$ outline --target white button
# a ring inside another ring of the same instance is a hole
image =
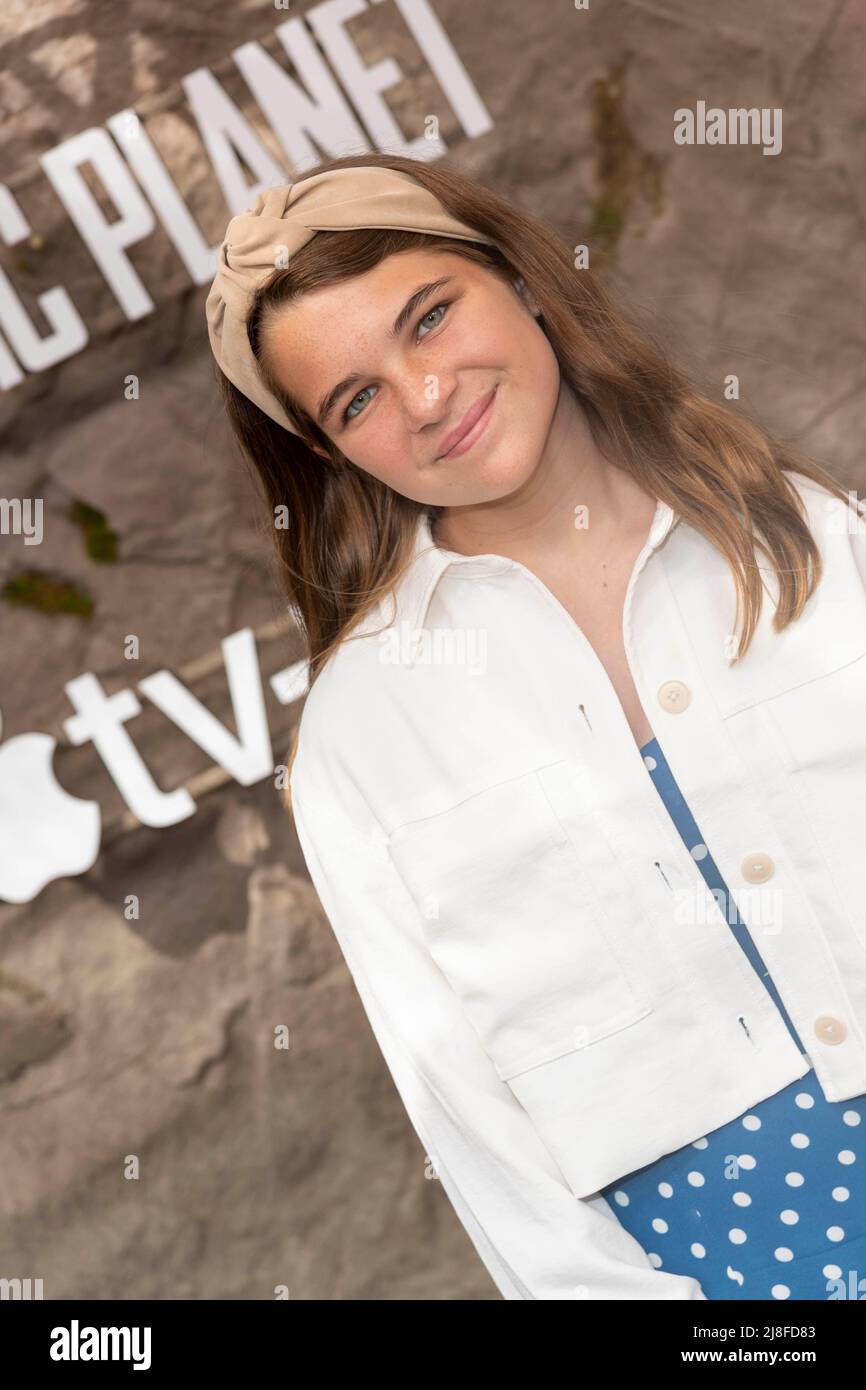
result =
[[[843,1041],[847,1034],[847,1027],[842,1020],[832,1015],[821,1015],[814,1021],[814,1032],[821,1041],[831,1045],[835,1045]]]
[[[671,680],[664,683],[659,689],[657,697],[660,704],[667,712],[678,713],[687,707],[691,699],[691,693],[688,686],[684,682],[677,680]]]
[[[748,882],[761,883],[773,876],[775,869],[774,862],[770,856],[762,852],[756,852],[745,857],[742,862],[741,869],[743,876]]]

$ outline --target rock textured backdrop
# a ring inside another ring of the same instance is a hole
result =
[[[269,3],[114,4],[113,0],[7,0],[0,14],[0,175],[34,229],[29,238],[0,250],[1,265],[44,334],[36,297],[56,283],[68,287],[91,335],[84,351],[0,394],[2,496],[44,498],[44,543],[0,535],[0,745],[35,729],[56,737],[55,774],[68,793],[100,803],[103,851],[88,873],[55,879],[28,903],[0,903],[0,1278],[42,1278],[45,1298],[272,1299],[281,1284],[293,1299],[487,1299],[499,1296],[434,1177],[405,1115],[305,871],[295,836],[271,779],[241,788],[147,701],[128,727],[161,789],[194,788],[196,815],[168,829],[145,828],[130,815],[94,748],[65,740],[66,682],[92,671],[110,694],[168,667],[230,728],[232,714],[219,643],[244,626],[256,631],[276,764],[282,762],[300,706],[280,704],[266,678],[304,655],[275,584],[265,517],[220,415],[204,321],[205,286],[194,285],[160,225],[130,254],[156,309],[130,323],[46,178],[39,157],[70,137],[133,105],[209,244],[220,241],[228,211],[180,80],[205,67],[243,109],[288,179],[295,174],[240,77],[232,51],[253,40],[289,71],[274,29],[290,15]],[[467,137],[404,19],[414,0],[363,6],[345,27],[365,66],[393,60],[401,73],[383,96],[407,141],[435,114],[450,157],[545,219],[573,245],[586,240],[612,289],[719,399],[728,373],[740,376],[740,408],[819,459],[852,489],[866,487],[863,319],[866,125],[861,68],[866,16],[855,4],[733,0],[608,0],[581,11],[559,0],[432,0],[433,7],[493,119],[488,132]],[[783,108],[784,150],[675,145],[672,112],[697,104]],[[140,377],[140,400],[123,398],[127,374]],[[128,633],[140,637],[139,661],[123,656]],[[278,1026],[289,1028],[290,1047],[273,1047]],[[140,899],[138,919],[124,914],[128,894]],[[317,7],[298,2],[290,17],[303,19]]]

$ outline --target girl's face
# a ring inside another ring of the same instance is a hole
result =
[[[561,391],[559,367],[551,345],[534,317],[540,310],[527,290],[460,256],[439,250],[396,253],[364,275],[304,295],[268,325],[265,344],[275,374],[351,462],[406,497],[426,505],[446,506],[493,501],[518,489],[540,463]],[[450,441],[465,433],[479,411],[478,425],[449,453]]]

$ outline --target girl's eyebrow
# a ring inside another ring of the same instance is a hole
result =
[[[398,314],[388,335],[391,340],[398,337],[417,308],[431,295],[447,285],[453,280],[454,276],[447,276],[420,286],[412,293]],[[364,378],[358,374],[353,373],[343,379],[323,396],[318,405],[316,419],[320,427],[324,427],[334,407],[344,392]]]

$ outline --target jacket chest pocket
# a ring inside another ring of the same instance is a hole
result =
[[[396,827],[388,839],[388,850],[419,911],[429,950],[462,1002],[502,1080],[597,1041],[651,1013],[651,1006],[604,932],[603,919],[589,891],[579,861],[546,796],[539,768],[477,792],[443,812]]]
[[[781,745],[785,746],[790,765],[804,771],[814,768],[831,773],[835,769],[842,770],[866,754],[866,636],[861,653],[852,660],[803,681],[758,702],[761,717],[774,730]]]
[[[746,727],[755,745],[761,744],[765,767],[771,758],[781,767],[792,794],[794,806],[799,807],[840,892],[843,909],[861,945],[866,949],[866,913],[862,883],[866,846],[866,820],[863,807],[866,800],[866,653],[847,665],[756,705],[756,723]]]

